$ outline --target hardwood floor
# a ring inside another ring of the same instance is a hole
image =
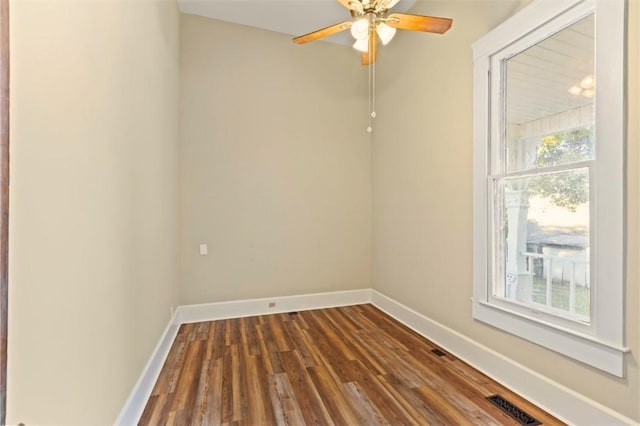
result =
[[[392,425],[419,424],[450,425],[455,424],[522,425],[484,398],[497,393],[543,424],[550,425],[563,423],[449,354],[439,356],[432,352],[437,346],[370,305],[359,305],[346,307],[215,321],[182,325],[139,423],[143,425],[170,424],[323,425]]]

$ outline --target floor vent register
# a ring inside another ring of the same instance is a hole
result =
[[[432,349],[431,352],[440,357],[447,355],[445,354],[447,353],[438,348],[434,348],[436,349]]]
[[[530,415],[512,403],[501,396],[496,394],[485,398],[492,403],[500,409],[518,422],[522,425],[533,426],[540,425],[541,423]]]

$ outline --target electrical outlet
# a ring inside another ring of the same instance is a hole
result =
[[[270,308],[274,308],[276,305],[276,303],[274,302],[269,302],[268,307]]]

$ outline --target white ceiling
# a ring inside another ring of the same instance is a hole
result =
[[[350,12],[335,0],[177,0],[181,12],[220,20],[277,32],[293,36],[302,35],[352,18]],[[347,30],[339,34],[323,39],[330,42],[348,45],[353,44],[353,39],[349,35]],[[391,10],[394,12],[406,12],[412,7],[416,0],[402,0]]]

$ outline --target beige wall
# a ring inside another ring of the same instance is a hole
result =
[[[170,306],[175,303],[177,218],[178,58],[179,18],[175,2],[134,2],[22,1],[11,1],[11,167],[8,422],[32,424],[112,424],[168,321]]]
[[[640,349],[640,224],[640,176],[638,63],[640,10],[638,0],[631,0],[630,66],[629,157],[627,327],[628,345],[632,348],[626,380],[619,380],[471,320],[472,209],[471,166],[472,150],[471,43],[515,11],[518,2],[497,1],[419,2],[414,13],[454,17],[454,28],[443,37],[401,32],[390,47],[380,51],[374,149],[366,132],[366,73],[350,49],[323,43],[295,47],[286,36],[190,16],[182,16],[179,102],[178,89],[178,16],[175,4],[167,2],[47,2],[15,1],[11,2],[12,72],[12,139],[8,422],[34,424],[105,424],[112,423],[166,324],[171,305],[363,288],[370,286],[521,363],[635,419],[640,419],[637,354]],[[177,296],[175,257],[179,255],[180,290]],[[198,256],[198,244],[209,244],[209,256]],[[177,238],[177,213],[182,225]]]
[[[183,14],[181,24],[181,66],[180,199],[181,231],[180,244],[181,304],[187,304],[344,290],[371,287],[371,144],[367,133],[366,70],[349,48],[321,42],[300,46],[293,44],[289,36]],[[200,243],[208,244],[208,256],[199,256]]]
[[[374,288],[425,315],[572,389],[606,405],[636,420],[640,420],[640,374],[638,370],[638,355],[640,348],[638,312],[640,308],[639,234],[638,225],[640,191],[638,143],[638,64],[638,0],[632,0],[630,26],[631,30],[629,51],[635,59],[630,64],[630,118],[629,151],[628,216],[627,343],[633,351],[627,359],[627,377],[620,380],[535,345],[472,320],[471,315],[472,277],[472,79],[471,44],[512,12],[513,7],[505,2],[470,1],[418,3],[414,13],[453,17],[454,23],[449,33],[440,38],[414,34],[400,34],[392,49],[384,49],[379,68],[379,132],[375,135],[373,172],[374,192],[373,224],[374,246]]]

